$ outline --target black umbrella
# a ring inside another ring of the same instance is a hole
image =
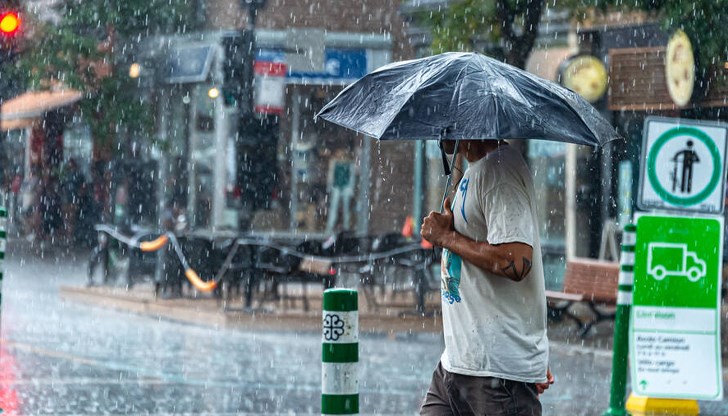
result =
[[[425,58],[394,63],[384,66],[363,77],[345,89],[319,112],[316,117],[382,140],[399,139],[447,139],[452,140],[485,139],[539,139],[587,145],[598,147],[619,137],[613,128],[594,107],[572,91],[522,70],[477,53],[445,53]]]

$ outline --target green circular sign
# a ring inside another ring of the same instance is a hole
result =
[[[649,181],[653,188],[660,198],[669,203],[678,206],[691,206],[699,203],[708,198],[720,181],[722,172],[721,165],[721,159],[719,150],[709,136],[701,130],[691,127],[677,127],[671,129],[659,136],[650,150],[647,159],[647,171]],[[694,195],[689,197],[680,197],[671,193],[664,188],[657,177],[656,168],[656,162],[657,156],[662,147],[674,137],[686,135],[701,141],[709,150],[713,163],[713,171],[709,183],[701,191]]]

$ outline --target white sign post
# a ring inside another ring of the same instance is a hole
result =
[[[644,210],[673,210],[689,212],[718,214],[723,212],[724,205],[726,145],[728,141],[728,125],[721,123],[713,123],[691,120],[649,117],[645,121],[642,164],[638,205]]]
[[[722,271],[723,221],[722,216],[698,217],[650,215],[638,217],[635,251],[633,301],[631,321],[630,349],[633,392],[638,395],[659,398],[710,400],[721,400],[723,395],[720,338],[720,287]]]

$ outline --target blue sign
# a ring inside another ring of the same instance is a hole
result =
[[[287,81],[290,83],[305,83],[350,82],[358,79],[367,74],[367,66],[366,49],[332,49],[327,48],[324,52],[324,70],[321,72],[299,72],[289,71],[287,75]],[[256,55],[256,60],[260,61],[277,62],[285,62],[285,54],[283,50],[275,49],[262,49]]]

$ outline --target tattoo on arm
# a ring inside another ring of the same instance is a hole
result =
[[[522,268],[519,270],[516,265],[514,260],[511,260],[507,266],[501,269],[504,274],[507,277],[515,281],[520,281],[527,276],[530,271],[532,267],[531,260],[523,256],[522,261]]]

